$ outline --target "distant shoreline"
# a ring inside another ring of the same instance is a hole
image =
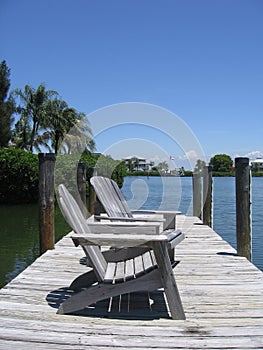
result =
[[[149,177],[153,176],[172,177],[191,177],[193,176],[193,172],[191,171],[185,171],[184,175],[165,174],[161,174],[158,172],[137,171],[136,171],[132,172],[127,172],[125,176],[144,176]],[[229,172],[212,172],[212,176],[215,177],[235,177],[235,172],[233,171]],[[263,172],[252,172],[252,177],[263,177]]]

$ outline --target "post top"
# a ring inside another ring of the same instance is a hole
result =
[[[239,157],[235,158],[235,164],[239,163],[240,164],[249,164],[249,158],[247,157]]]
[[[38,156],[39,160],[46,160],[44,159],[49,160],[55,160],[55,154],[53,153],[38,153]]]

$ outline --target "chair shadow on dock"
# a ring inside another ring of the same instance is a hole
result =
[[[74,313],[74,315],[92,317],[133,320],[151,320],[163,318],[169,319],[171,318],[168,312],[164,295],[164,293],[161,289],[150,293],[146,292],[141,292],[131,293],[112,298],[106,299],[90,306],[84,309]],[[66,287],[62,287],[49,293],[46,298],[47,303],[53,308],[58,309],[61,303],[72,296],[76,293]]]

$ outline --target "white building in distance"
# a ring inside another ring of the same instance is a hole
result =
[[[251,167],[252,171],[254,171],[263,172],[263,159],[259,157],[257,158],[256,159],[251,161]]]

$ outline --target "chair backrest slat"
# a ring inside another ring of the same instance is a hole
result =
[[[85,234],[90,233],[90,229],[77,203],[73,197],[69,192],[64,185],[60,184],[58,188],[59,198],[60,207],[65,218],[68,223],[74,231],[76,233],[81,234]],[[98,246],[85,246],[85,251],[97,277],[99,281],[102,281],[104,278],[107,266],[107,263],[105,259]]]
[[[90,181],[95,190],[96,193],[107,214],[112,217],[133,217],[131,212],[123,195],[116,182],[108,178],[100,176],[93,176]]]

